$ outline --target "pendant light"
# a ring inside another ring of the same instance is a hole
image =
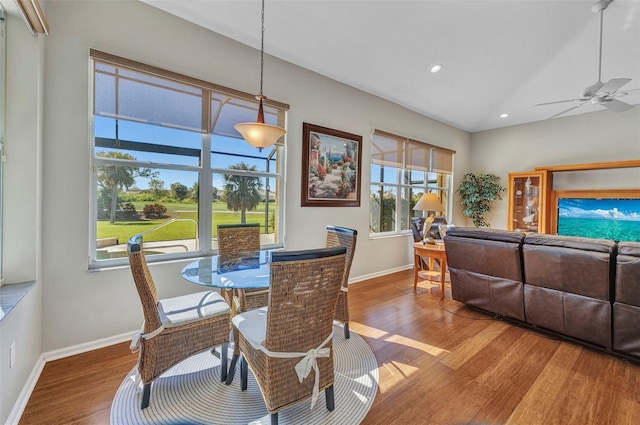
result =
[[[264,7],[265,1],[262,0],[262,11],[261,22],[262,26],[261,39],[261,52],[260,75],[260,90],[259,94],[256,98],[259,102],[257,122],[253,123],[237,123],[234,127],[243,137],[249,144],[260,149],[271,146],[276,143],[279,138],[286,134],[286,130],[280,127],[267,124],[264,123],[263,101],[267,99],[263,94],[263,79],[264,57]]]

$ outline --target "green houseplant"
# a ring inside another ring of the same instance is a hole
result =
[[[457,190],[462,198],[461,203],[464,207],[463,213],[473,221],[474,226],[479,227],[490,227],[490,224],[484,220],[484,213],[489,212],[491,208],[490,203],[497,199],[502,199],[501,194],[507,189],[500,185],[500,177],[492,174],[480,174],[466,173]]]

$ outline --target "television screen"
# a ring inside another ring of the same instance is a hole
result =
[[[608,239],[619,241],[640,241],[640,199],[616,199],[594,198],[558,198],[558,217],[557,234],[561,235]]]

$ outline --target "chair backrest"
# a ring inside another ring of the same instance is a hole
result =
[[[218,244],[218,248],[219,254],[231,254],[249,251],[260,251],[260,227],[259,223],[245,223],[243,224],[222,224],[217,226]]]
[[[414,242],[420,242],[423,240],[423,236],[422,232],[426,218],[424,217],[416,217],[411,220],[411,228],[414,239]],[[438,226],[441,224],[447,224],[446,218],[442,216],[436,216],[428,233],[433,239],[441,239],[441,237]]]
[[[156,287],[150,272],[148,268],[143,250],[143,240],[142,236],[138,234],[130,238],[127,244],[128,255],[131,271],[140,299],[143,308],[144,322],[144,331],[149,332],[154,330],[161,326],[161,322],[157,306],[159,300]]]
[[[357,231],[353,229],[342,227],[328,225],[326,228],[326,247],[335,247],[342,246],[346,248],[345,267],[342,286],[347,287],[351,267],[356,246],[357,236]]]
[[[304,352],[317,347],[333,332],[333,318],[344,272],[346,247],[337,247],[298,251],[272,252],[270,271],[270,282],[266,334],[264,345],[268,350],[276,352]]]

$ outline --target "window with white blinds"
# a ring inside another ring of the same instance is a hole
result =
[[[234,127],[235,123],[256,121],[258,103],[253,95],[92,49],[90,53],[92,69],[93,113],[91,117],[92,139],[92,216],[90,234],[90,268],[108,267],[126,263],[126,241],[131,236],[142,232],[145,243],[145,253],[151,261],[208,255],[217,251],[217,225],[232,223],[260,223],[261,242],[266,249],[283,246],[282,189],[284,139],[267,149],[259,150],[247,144]],[[284,127],[288,105],[269,100],[264,106],[265,123]]]
[[[445,210],[436,214],[448,217],[451,194],[451,177],[453,170],[453,159],[455,151],[426,143],[399,136],[376,129],[371,138],[371,165],[370,234],[385,234],[402,233],[410,229],[410,221],[413,217],[422,216],[423,211],[414,211],[413,208],[424,193],[431,192],[436,194],[442,203]]]

